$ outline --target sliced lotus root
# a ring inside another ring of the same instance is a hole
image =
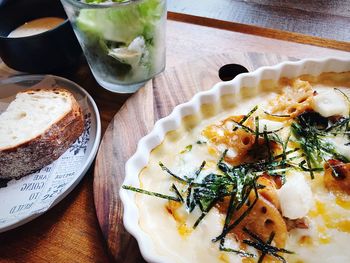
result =
[[[290,118],[294,118],[304,112],[312,109],[313,92],[312,87],[309,82],[300,80],[301,79],[297,79],[285,84],[289,85],[284,89],[282,94],[278,95],[276,99],[270,101],[269,105],[269,109],[271,113],[275,114],[286,115],[290,115]]]
[[[278,195],[276,189],[277,188],[276,184],[271,176],[265,175],[261,177],[256,182],[260,185],[266,186],[263,188],[258,190],[259,196],[261,196],[263,197],[273,205],[280,211],[280,203]]]
[[[254,207],[246,217],[242,221],[233,231],[237,239],[240,240],[249,239],[249,236],[243,231],[244,227],[248,229],[254,233],[258,236],[263,240],[268,240],[268,239],[273,231],[275,235],[273,242],[277,247],[284,247],[286,242],[287,234],[287,227],[285,222],[282,216],[276,207],[264,198],[265,197],[260,196]],[[246,207],[242,209],[246,210]]]
[[[233,165],[237,165],[243,162],[252,162],[267,158],[267,148],[264,141],[260,136],[257,143],[255,143],[256,138],[254,133],[255,129],[252,118],[249,119],[244,122],[244,126],[252,130],[248,131],[241,128],[235,129],[235,122],[240,122],[244,118],[244,114],[238,116],[231,116],[222,121],[218,124],[208,126],[203,130],[202,135],[208,139],[210,143],[209,147],[213,147],[218,155],[222,153],[224,149],[231,149],[234,154],[233,156],[228,153],[225,158],[225,161]],[[272,141],[270,143],[270,149],[275,152],[279,152],[279,145]]]
[[[243,231],[244,226],[264,240],[267,240],[272,232],[275,232],[274,243],[279,247],[284,247],[287,236],[287,227],[284,219],[278,209],[280,206],[275,183],[270,179],[266,177],[260,177],[257,183],[266,187],[258,190],[259,198],[253,208],[245,218],[241,222],[238,226],[233,229],[233,233],[237,239],[241,241],[245,239],[249,239],[249,236]],[[228,206],[230,198],[226,198],[218,207],[219,211],[225,214],[227,213]],[[240,210],[235,212],[231,224],[240,217],[248,207],[246,204]],[[249,199],[250,205],[254,201],[255,195],[252,190]]]
[[[350,195],[350,163],[344,163],[338,160],[330,159],[325,165],[324,182],[325,186],[329,191],[336,192],[346,193],[346,194]]]

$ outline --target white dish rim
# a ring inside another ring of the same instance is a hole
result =
[[[180,126],[180,123],[184,117],[199,112],[201,105],[207,103],[211,99],[217,100],[222,96],[228,94],[232,94],[241,88],[249,86],[253,83],[258,84],[261,80],[270,79],[278,79],[282,77],[297,77],[304,74],[318,75],[324,72],[339,72],[350,71],[350,58],[328,57],[319,59],[304,59],[296,61],[288,61],[282,62],[273,66],[264,66],[248,73],[243,73],[239,75],[231,81],[217,83],[210,90],[199,92],[192,97],[188,102],[177,105],[169,115],[158,120],[154,125],[152,131],[142,138],[138,143],[136,151],[125,164],[125,178],[123,184],[128,185],[139,186],[139,174],[143,168],[147,165],[151,151],[156,147],[162,143],[166,134],[170,131],[174,130]],[[142,255],[147,262],[153,262],[162,263],[169,262],[169,258],[159,254],[155,248],[151,238],[143,231],[139,225],[139,215],[137,206],[134,200],[135,192],[120,189],[119,193],[124,209],[123,222],[126,229],[137,241]]]

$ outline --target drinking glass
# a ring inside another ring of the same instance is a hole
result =
[[[114,0],[114,3],[110,0],[87,0],[83,1],[75,0],[61,0],[61,1],[81,46],[90,68],[97,82],[104,88],[113,92],[124,93],[132,93],[139,89],[145,82],[164,70],[165,66],[165,34],[166,12],[166,0]]]

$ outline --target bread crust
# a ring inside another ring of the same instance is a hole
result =
[[[0,149],[0,179],[9,179],[22,177],[38,170],[48,165],[60,157],[69,147],[82,133],[84,129],[84,117],[80,106],[71,93],[63,89],[54,89],[54,91],[63,92],[69,96],[72,102],[71,110],[68,112],[53,124],[43,133],[27,141],[13,147],[8,147],[4,149]],[[35,92],[39,90],[29,90],[28,92]]]

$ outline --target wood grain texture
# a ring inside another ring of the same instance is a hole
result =
[[[97,220],[93,203],[93,174],[91,168],[77,188],[56,206],[48,212],[31,222],[19,228],[0,235],[0,262],[26,262],[30,263],[61,262],[107,262],[112,260],[108,255],[107,249]],[[240,58],[244,60],[244,53],[264,53],[273,52],[282,58],[286,56],[302,58],[331,56],[350,57],[350,53],[342,51],[284,41],[258,36],[236,32],[229,30],[220,30],[212,26],[198,25],[174,21],[168,21],[167,28],[167,71],[173,67],[188,61],[196,61],[202,58],[221,53],[239,53]],[[86,89],[93,97],[100,111],[103,133],[117,111],[130,96],[113,94],[102,89],[95,81],[84,59],[83,58],[77,70],[62,75],[76,82]],[[0,67],[0,79],[19,73],[8,68],[2,63]],[[126,242],[127,250],[132,252],[125,255],[135,255],[138,259],[138,250],[134,250],[135,246]],[[123,109],[130,111],[130,121],[135,117],[131,107]],[[140,98],[140,103],[149,100],[153,102],[153,98]],[[144,118],[155,118],[145,112]],[[164,103],[157,102],[158,107],[164,108]],[[153,93],[145,93],[144,96],[153,96]],[[104,224],[101,229],[106,229],[109,224]],[[150,129],[147,125],[144,129]]]
[[[279,29],[267,28],[263,28],[259,26],[242,24],[230,21],[226,21],[212,18],[202,17],[188,14],[184,14],[180,13],[171,12],[167,14],[172,20],[181,21],[193,24],[203,25],[204,24],[210,27],[228,30],[247,34],[251,34],[255,36],[262,36],[277,39],[306,44],[337,49],[346,51],[350,51],[350,43],[345,41],[336,40],[323,38],[316,36],[308,35],[304,35],[300,33],[287,31],[283,31]]]
[[[175,0],[167,2],[169,11],[179,13],[221,20],[247,25],[252,25],[264,28],[274,29],[303,34],[321,38],[331,39],[346,42],[350,41],[350,5],[350,0],[316,0],[304,1],[272,0],[201,0],[200,2],[193,0]]]
[[[256,53],[234,53],[210,56],[196,61],[190,61],[172,68],[155,78],[142,89],[131,97],[127,101],[111,122],[104,136],[97,156],[94,173],[94,197],[96,210],[102,231],[107,240],[108,246],[115,259],[119,262],[140,262],[141,258],[135,240],[125,231],[122,221],[123,211],[118,192],[124,179],[124,165],[127,159],[135,152],[138,140],[152,130],[155,121],[168,115],[176,105],[187,101],[196,93],[210,88],[219,81],[218,70],[223,65],[234,62],[243,65],[250,70],[266,65],[272,65],[288,59],[284,56]]]

